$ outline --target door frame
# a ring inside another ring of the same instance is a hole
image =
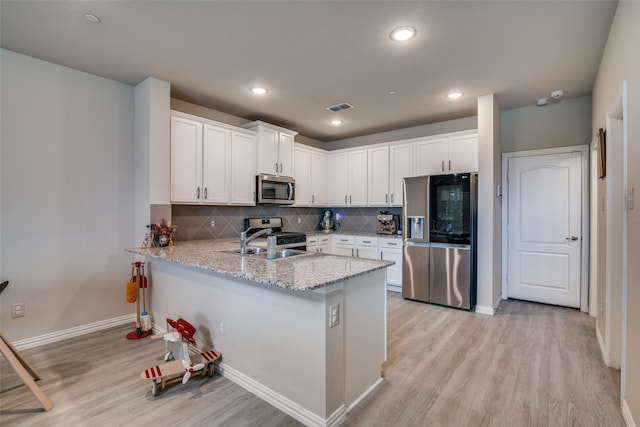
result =
[[[502,300],[508,299],[508,285],[507,281],[509,248],[508,243],[508,230],[509,182],[507,178],[509,161],[513,158],[543,155],[564,154],[575,152],[581,152],[581,179],[582,183],[581,198],[582,202],[581,211],[581,256],[580,291],[580,310],[587,313],[589,309],[589,294],[588,290],[589,278],[589,243],[590,239],[589,228],[589,144],[583,145],[503,153],[502,157],[502,189],[498,191],[502,196]]]

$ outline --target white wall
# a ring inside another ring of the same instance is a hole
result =
[[[501,297],[501,200],[496,197],[496,185],[500,183],[501,177],[501,142],[500,125],[501,117],[499,107],[494,95],[486,95],[478,98],[478,215],[477,300],[477,312],[491,314],[500,301]]]
[[[635,208],[628,211],[628,231],[627,235],[628,249],[627,291],[626,348],[625,356],[626,368],[622,381],[625,385],[623,408],[627,417],[632,417],[635,425],[640,425],[640,349],[640,310],[636,307],[640,297],[640,257],[640,169],[636,166],[640,158],[640,102],[640,55],[638,55],[637,40],[640,40],[640,2],[624,0],[619,3],[596,79],[593,92],[593,125],[592,132],[605,127],[606,113],[624,80],[628,83],[627,100],[627,127],[628,151],[626,160],[628,168],[628,189],[635,188]]]
[[[502,152],[512,152],[589,144],[592,139],[591,126],[591,111],[592,107],[591,96],[570,99],[565,99],[558,103],[540,107],[534,105],[525,107],[502,111]]]
[[[0,50],[1,92],[1,262],[2,280],[10,280],[10,284],[0,297],[2,331],[11,341],[34,337],[133,313],[132,306],[125,301],[125,285],[130,275],[131,255],[124,252],[123,248],[133,246],[133,117],[134,91],[130,86],[5,50]],[[26,314],[24,318],[11,319],[11,303],[26,303]]]

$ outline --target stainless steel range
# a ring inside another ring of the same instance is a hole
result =
[[[248,237],[264,229],[271,228],[273,234],[276,238],[276,247],[279,249],[289,249],[306,250],[306,234],[299,232],[290,232],[282,231],[282,217],[264,217],[262,218],[245,218],[244,223]],[[253,240],[254,246],[262,246],[266,247],[266,234]]]

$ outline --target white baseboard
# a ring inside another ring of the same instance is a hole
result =
[[[344,404],[328,418],[325,419],[296,403],[240,372],[222,362],[219,366],[219,370],[222,375],[258,397],[264,400],[307,426],[327,427],[336,426],[338,421],[342,422],[345,412]]]
[[[628,427],[636,427],[637,425],[634,420],[627,402],[625,398],[622,401],[622,412],[623,418],[627,426]]]
[[[598,344],[601,351],[602,360],[604,361],[605,365],[609,366],[608,365],[608,361],[606,345],[602,336],[599,329],[596,323],[596,335]]]
[[[388,284],[386,286],[386,290],[398,293],[401,293],[402,291],[402,287],[398,285]]]
[[[12,342],[12,345],[19,351],[43,345],[94,332],[125,324],[131,322],[133,327],[136,318],[135,314],[130,314],[128,315],[122,316],[76,327],[55,332],[27,339]]]
[[[488,315],[492,316],[495,314],[494,307],[476,305],[475,311],[476,313]]]
[[[381,376],[371,387],[370,387],[350,405],[349,406],[346,411],[347,414],[352,410],[360,403],[381,384],[384,380]]]

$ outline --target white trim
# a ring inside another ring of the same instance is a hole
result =
[[[12,345],[18,350],[23,350],[47,344],[61,341],[70,338],[118,326],[131,322],[131,323],[135,322],[135,314],[131,314],[109,319],[51,333],[35,337],[12,342]]]
[[[580,310],[588,313],[589,267],[589,190],[589,144],[583,145],[504,153],[502,155],[502,195],[503,199],[502,204],[502,299],[508,299],[508,285],[507,281],[508,265],[508,197],[509,191],[508,172],[508,163],[511,158],[555,154],[564,154],[579,151],[581,155],[582,179],[582,196],[581,219],[582,228],[581,251],[581,295]]]
[[[603,338],[600,330],[597,325],[597,321],[596,324],[596,337],[601,351],[601,355],[605,364],[605,365],[609,366],[609,357],[607,356],[607,352],[604,338]]]
[[[482,306],[476,305],[476,307],[475,312],[481,314],[493,316],[495,313],[495,311],[493,307],[486,306]]]
[[[260,398],[274,406],[307,426],[328,427],[336,426],[344,421],[346,414],[345,406],[341,405],[335,412],[325,419],[287,398],[224,363],[220,363],[219,370],[223,376]]]
[[[381,377],[370,387],[362,394],[350,405],[347,407],[346,411],[347,415],[350,412],[361,402],[381,384],[385,380]]]
[[[628,427],[636,427],[637,425],[634,420],[626,399],[622,398],[622,412],[623,418],[627,426]]]

